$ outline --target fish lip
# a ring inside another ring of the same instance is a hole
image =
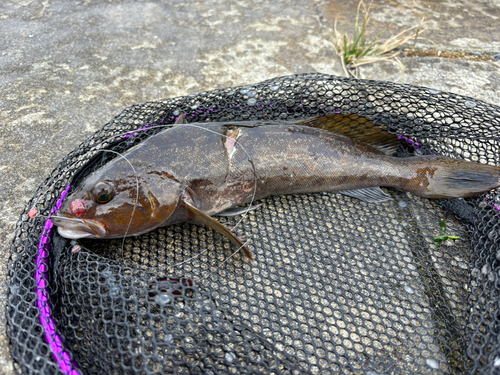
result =
[[[61,236],[68,239],[78,239],[92,237],[93,235],[92,233],[80,232],[76,231],[72,229],[67,229],[62,227],[58,227],[57,229],[60,236]]]
[[[76,218],[69,218],[72,220],[65,220],[69,217],[62,215],[56,215],[52,217],[52,223],[58,227],[58,232],[62,237],[70,239],[89,238],[102,238],[106,236],[107,232],[105,226],[97,220]]]

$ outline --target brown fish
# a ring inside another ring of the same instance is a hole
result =
[[[335,115],[293,122],[260,121],[256,122],[178,124],[149,138],[88,176],[66,200],[59,212],[52,219],[61,236],[69,238],[112,238],[143,234],[155,228],[183,222],[207,225],[228,237],[252,259],[252,254],[231,231],[211,217],[232,208],[272,195],[337,191],[370,202],[379,202],[390,199],[380,190],[380,186],[397,188],[425,198],[454,198],[471,196],[499,187],[500,167],[481,164],[437,156],[421,156],[398,158],[390,156],[398,145],[397,137],[368,122],[354,127],[335,120]],[[331,129],[351,136],[334,133]]]

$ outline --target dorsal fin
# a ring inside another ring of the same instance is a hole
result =
[[[174,125],[187,124],[188,122],[186,118],[185,114],[180,114],[179,116],[174,123]]]
[[[328,114],[330,115],[320,116],[298,121],[297,124],[307,126],[323,129],[339,134],[344,135],[367,144],[377,149],[383,153],[391,156],[397,149],[400,143],[397,135],[387,132],[382,126],[374,124],[367,118],[354,114]]]

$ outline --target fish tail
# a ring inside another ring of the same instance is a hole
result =
[[[412,178],[406,180],[404,190],[407,190],[419,196],[429,198],[461,198],[483,193],[496,188],[500,187],[500,167],[437,156],[425,156],[417,158],[413,163],[413,169]]]

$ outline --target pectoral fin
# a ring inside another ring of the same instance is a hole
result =
[[[260,207],[262,204],[257,204],[259,205],[254,205],[242,207],[231,208],[213,215],[217,216],[234,216],[247,213],[248,212],[256,209]]]
[[[237,236],[236,236],[226,227],[213,218],[207,215],[193,206],[188,203],[184,202],[184,207],[188,215],[186,222],[194,224],[205,225],[222,234],[228,238],[232,243],[243,251],[249,259],[253,261],[253,256],[251,252],[247,249]]]

